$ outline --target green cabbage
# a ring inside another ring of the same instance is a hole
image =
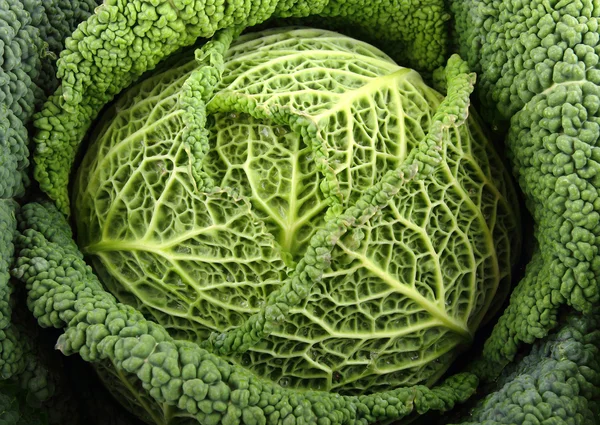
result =
[[[426,85],[417,72],[399,66],[373,46],[329,31],[297,28],[246,34],[231,43],[232,33],[222,33],[196,52],[196,57],[184,56],[130,89],[101,117],[75,180],[72,212],[76,222],[79,248],[90,258],[100,279],[117,298],[165,327],[175,339],[194,341],[282,387],[319,389],[355,394],[435,382],[464,348],[468,347],[479,325],[505,299],[519,244],[519,216],[511,180],[476,119],[472,114],[464,123],[451,119],[460,110],[460,96],[449,92],[447,110],[441,107],[444,96]],[[441,138],[437,160],[418,162],[419,147],[431,137]],[[446,73],[463,69],[455,56]],[[371,196],[375,187],[390,196]],[[472,91],[473,75],[466,80]]]

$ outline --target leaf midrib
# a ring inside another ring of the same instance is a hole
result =
[[[445,310],[441,310],[439,305],[435,304],[415,290],[399,282],[392,276],[384,270],[367,256],[355,251],[349,249],[340,243],[337,244],[350,256],[355,258],[361,262],[364,268],[387,284],[397,292],[413,300],[438,321],[449,329],[460,335],[466,340],[470,340],[474,337],[471,331],[464,323],[457,322],[455,318],[449,316]]]

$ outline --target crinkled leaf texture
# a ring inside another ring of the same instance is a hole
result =
[[[80,246],[112,293],[165,326],[174,337],[191,341],[227,340],[227,334],[252,323],[248,338],[258,337],[247,345],[235,341],[220,350],[231,360],[285,387],[322,389],[353,393],[435,382],[469,341],[495,299],[499,287],[507,286],[516,251],[518,221],[510,180],[475,119],[441,131],[440,158],[427,174],[401,185],[397,194],[375,209],[367,207],[360,197],[402,164],[433,128],[443,96],[426,86],[416,72],[400,67],[372,46],[331,32],[309,29],[287,29],[243,36],[228,49],[217,39],[198,51],[194,60],[163,72],[130,89],[102,119],[78,174],[73,197]],[[359,213],[347,232],[323,238],[319,232],[351,207]],[[211,94],[193,91],[194,82],[214,75],[223,75]],[[273,305],[285,309],[265,327],[252,319]],[[287,281],[305,281],[304,291],[281,298]],[[207,123],[196,132],[192,117]]]
[[[547,338],[534,344],[529,354],[509,365],[503,372],[496,384],[497,388],[486,396],[460,423],[464,425],[500,425],[537,423],[587,425],[597,424],[600,395],[600,317],[597,310],[586,316],[575,313],[561,317],[561,326]]]

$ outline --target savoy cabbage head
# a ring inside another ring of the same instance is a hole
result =
[[[447,97],[429,87],[417,72],[400,66],[373,46],[326,30],[287,28],[243,35],[235,40],[233,31],[224,31],[191,55],[179,57],[127,91],[101,117],[76,178],[72,202],[79,246],[112,294],[163,326],[174,339],[195,342],[258,376],[284,387],[332,391],[344,394],[361,394],[436,382],[462,350],[468,347],[479,325],[498,308],[508,292],[511,269],[519,252],[519,218],[515,193],[507,173],[476,118],[470,114],[468,98],[475,80],[458,57],[452,57],[441,78]],[[133,385],[111,385],[124,391]]]

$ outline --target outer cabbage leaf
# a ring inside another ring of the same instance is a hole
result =
[[[486,345],[485,356],[490,365],[486,369],[493,372],[486,379],[495,379],[495,374],[516,356],[522,343],[530,344],[544,337],[560,323],[559,316],[565,307],[589,314],[600,300],[600,230],[599,175],[600,95],[599,48],[600,4],[592,0],[539,0],[527,1],[484,0],[452,1],[448,3],[454,14],[457,39],[461,53],[468,53],[469,62],[480,75],[479,96],[491,123],[502,124],[508,131],[506,142],[508,156],[535,222],[535,238],[540,250],[533,258],[525,276],[512,293],[511,302],[498,322]]]
[[[495,384],[495,388],[466,415],[460,423],[464,425],[499,425],[512,424],[523,425],[533,423],[588,425],[597,424],[600,395],[600,332],[598,328],[600,317],[597,310],[586,316],[572,313],[568,316],[561,316],[561,326],[545,339],[536,341],[528,354],[507,366]]]

